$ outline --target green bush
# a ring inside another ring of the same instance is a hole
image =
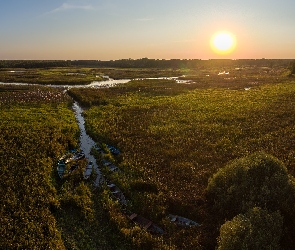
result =
[[[280,241],[282,234],[283,218],[278,211],[270,213],[269,212],[258,207],[254,207],[256,208],[251,209],[245,214],[240,214],[235,217],[230,221],[225,222],[221,227],[220,231],[220,235],[218,239],[218,250],[246,250],[251,249],[251,250],[274,249],[280,249]]]
[[[77,209],[82,216],[82,218],[89,220],[92,220],[94,215],[93,205],[92,196],[91,192],[88,186],[82,182],[80,182],[78,186],[72,190],[68,189],[70,185],[64,185],[63,190],[64,193],[61,200],[63,207],[68,208],[72,208]]]
[[[288,173],[284,164],[274,157],[264,153],[256,153],[247,157],[236,160],[221,169],[210,178],[207,188],[207,192],[209,199],[214,202],[213,206],[219,214],[223,217],[229,216],[231,218],[237,214],[246,212],[247,210],[257,206],[273,211],[280,210],[285,213],[290,213],[294,207],[294,183],[293,179]]]
[[[291,70],[290,75],[295,74],[295,61],[292,61],[290,64],[290,72]]]

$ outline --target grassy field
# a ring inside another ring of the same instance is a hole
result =
[[[288,75],[290,71],[287,66],[282,61],[280,65],[269,67],[270,66],[260,67],[251,64],[241,67],[233,64],[214,67],[214,63],[208,67],[202,66],[190,68],[178,68],[168,69],[154,68],[150,69],[146,68],[116,68],[78,67],[74,66],[62,67],[18,68],[0,68],[0,82],[13,83],[13,82],[20,83],[62,85],[87,85],[94,81],[100,81],[105,80],[104,75],[114,79],[129,79],[146,78],[169,77],[177,77],[184,80],[191,80],[198,83],[198,87],[203,87],[207,88],[211,86],[227,86],[230,82],[231,88],[245,86],[250,86],[268,82],[281,81],[283,76]]]
[[[79,132],[73,111],[71,110],[72,100],[62,90],[37,86],[17,86],[7,85],[0,87],[0,171],[1,175],[0,188],[1,205],[0,210],[0,249],[118,249],[114,245],[120,246],[124,249],[124,244],[116,235],[105,214],[100,201],[101,193],[98,191],[94,192],[92,182],[83,181],[83,173],[87,160],[80,162],[79,167],[72,175],[66,175],[62,181],[57,175],[56,166],[58,158],[70,149],[77,148]]]
[[[295,89],[295,82],[286,77],[268,78],[269,84],[262,74],[257,80],[257,84],[249,85],[252,81],[246,80],[239,85],[232,86],[223,78],[223,84],[210,84],[207,88],[198,84],[179,84],[166,80],[154,80],[134,81],[127,84],[110,89],[93,90],[77,89],[70,90],[79,100],[90,100],[98,106],[92,106],[86,113],[86,127],[93,138],[99,142],[106,142],[117,146],[123,153],[116,161],[122,172],[118,174],[110,174],[109,178],[113,179],[120,187],[130,200],[128,208],[150,218],[165,228],[169,228],[169,234],[162,239],[166,244],[170,244],[179,249],[214,249],[220,226],[218,220],[211,210],[206,198],[206,190],[208,179],[219,169],[234,159],[246,156],[258,151],[263,151],[280,159],[286,164],[289,172],[294,176],[295,172],[294,127],[295,109],[294,105]],[[172,227],[167,221],[168,213],[177,214],[192,219],[202,224],[200,228],[181,229]],[[140,183],[154,188],[148,190],[136,189]],[[123,234],[125,229],[121,228]],[[121,217],[116,220],[121,221]]]
[[[104,68],[92,68],[70,67],[58,67],[54,68],[36,68],[32,69],[18,68],[17,69],[11,68],[4,68],[0,69],[0,82],[11,83],[25,83],[36,84],[49,85],[47,84],[56,85],[85,85],[89,84],[94,81],[99,81],[106,80],[102,77],[108,76],[114,79],[131,79],[138,78],[157,77],[161,77],[182,76],[188,70],[165,69],[167,70],[156,69],[152,70],[144,69],[126,69]]]
[[[92,182],[83,180],[82,173],[87,160],[81,161],[77,171],[60,180],[56,172],[56,160],[68,150],[78,146],[78,127],[71,109],[72,99],[62,90],[37,86],[0,86],[0,133],[1,189],[2,205],[0,209],[1,232],[0,237],[0,248],[105,249],[216,249],[220,226],[226,221],[215,213],[207,196],[208,179],[219,169],[238,158],[262,151],[280,159],[286,166],[289,174],[295,176],[295,123],[295,81],[284,68],[246,67],[241,69],[163,70],[154,72],[154,76],[171,76],[184,75],[182,79],[194,81],[188,84],[165,79],[138,80],[108,89],[87,89],[71,88],[68,93],[87,108],[85,114],[86,130],[97,143],[107,143],[118,147],[122,153],[118,156],[106,155],[121,171],[114,173],[102,167],[104,175],[122,190],[128,201],[127,207],[122,207],[111,195],[105,185],[93,190]],[[133,69],[95,69],[58,69],[43,72],[51,82],[64,82],[65,72],[76,73],[90,72],[94,76],[98,74],[130,78],[153,76],[153,70]],[[165,230],[165,235],[153,235],[133,224],[125,215],[131,210],[151,220]],[[284,249],[293,249],[295,235],[292,230],[295,218],[284,218],[284,230],[282,245]],[[168,220],[168,214],[174,214],[191,219],[202,225],[197,227],[179,227]],[[31,74],[20,73],[24,79]],[[72,83],[78,83],[79,79],[74,79]],[[101,156],[94,152],[99,161]]]
[[[16,69],[0,69],[0,82],[13,83],[13,82],[20,83],[40,84],[47,85],[45,84],[58,85],[78,85],[76,84],[82,85],[89,84],[93,81],[98,81],[102,80],[101,74],[94,69],[84,68],[61,67],[63,68],[48,68],[50,69],[45,68],[27,69],[22,68]]]

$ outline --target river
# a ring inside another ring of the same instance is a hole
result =
[[[103,81],[94,81],[88,84],[84,85],[51,85],[53,84],[45,85],[40,85],[42,86],[46,86],[58,88],[99,88],[106,88],[115,86],[119,84],[124,84],[129,82],[130,81],[132,80],[128,79],[119,79],[117,80],[111,79]],[[0,82],[0,84],[7,85],[37,85],[39,84],[21,83],[16,82],[8,83]]]
[[[123,84],[127,83],[131,81],[131,79],[119,79],[105,78],[109,80],[99,81],[92,81],[91,83],[84,85],[40,85],[42,86],[46,86],[58,88],[68,88],[66,89],[75,88],[106,88],[113,87],[119,84]],[[175,82],[179,83],[186,83],[188,84],[193,82],[190,80],[179,80],[179,77],[156,77],[154,78],[136,78],[132,80],[146,80],[150,79],[157,80],[162,80],[164,79],[177,81]],[[16,82],[12,83],[8,83],[0,82],[0,84],[7,85],[34,85],[36,84],[24,83],[18,83]]]
[[[80,131],[80,148],[85,154],[86,159],[93,162],[94,171],[97,176],[94,185],[95,187],[99,186],[99,185],[103,179],[100,169],[97,163],[95,158],[91,153],[91,148],[95,146],[96,144],[92,138],[86,133],[85,124],[84,126],[85,122],[83,115],[83,109],[79,106],[77,102],[74,102],[73,107],[73,108],[75,115]]]

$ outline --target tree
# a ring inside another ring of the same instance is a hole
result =
[[[292,61],[290,64],[290,72],[291,70],[290,75],[295,74],[295,61]]]
[[[218,250],[234,250],[238,249],[243,250],[250,250],[276,249],[276,250],[280,249],[280,242],[282,235],[283,222],[283,218],[278,211],[270,213],[266,210],[264,210],[258,207],[254,207],[256,208],[251,209],[245,214],[240,214],[236,216],[230,221],[225,222],[220,229],[220,235],[218,238]]]
[[[223,218],[231,218],[236,215],[242,213],[257,206],[272,211],[280,210],[284,214],[292,214],[294,209],[295,199],[295,193],[294,178],[289,175],[284,164],[274,157],[264,153],[256,153],[247,157],[238,159],[232,162],[223,168],[222,168],[209,179],[207,190],[208,198],[213,202],[213,206],[217,213]]]

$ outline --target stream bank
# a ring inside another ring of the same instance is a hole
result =
[[[95,158],[91,153],[91,148],[96,146],[96,144],[92,138],[87,134],[85,127],[85,121],[83,115],[83,110],[76,101],[73,104],[73,108],[75,115],[80,131],[80,149],[84,151],[85,157],[88,161],[93,163],[93,167],[95,172],[97,176],[94,185],[95,187],[99,186],[101,182],[103,179],[103,177],[97,163]]]

